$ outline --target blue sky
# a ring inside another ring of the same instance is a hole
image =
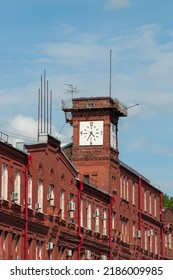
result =
[[[37,93],[40,86],[40,77],[45,68],[50,87],[53,91],[53,131],[63,143],[70,141],[72,132],[67,123],[62,130],[65,121],[64,114],[61,109],[61,100],[71,98],[66,92],[67,87],[63,84],[71,84],[80,90],[75,97],[86,96],[107,96],[109,92],[109,54],[112,49],[112,96],[117,98],[128,107],[139,102],[140,105],[129,109],[127,118],[121,119],[119,125],[119,143],[120,159],[149,179],[153,185],[157,186],[165,193],[173,195],[173,108],[173,22],[172,18],[173,4],[172,0],[38,0],[25,1],[21,0],[0,0],[1,7],[0,12],[0,93],[1,100],[0,119],[0,130],[10,132],[12,142],[16,137],[13,133],[30,137],[37,138]]]

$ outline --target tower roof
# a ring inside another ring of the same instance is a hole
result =
[[[101,110],[99,109],[106,110],[110,110],[114,112],[119,116],[122,117],[126,117],[127,115],[127,107],[121,103],[118,99],[110,97],[83,97],[79,98],[75,98],[71,100],[63,100],[62,103],[62,110],[65,112],[66,116],[66,120],[67,122],[71,122],[72,118],[72,115],[71,114],[76,111]]]

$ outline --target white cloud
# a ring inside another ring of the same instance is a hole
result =
[[[129,7],[131,4],[131,0],[108,0],[107,2],[106,9],[112,10],[115,9],[119,9]]]
[[[7,124],[5,128],[5,131],[9,134],[10,138],[13,143],[22,139],[27,140],[25,139],[32,140],[37,139],[37,130],[38,124],[37,126],[37,121],[35,121],[33,117],[21,115],[17,115],[13,118],[9,119]]]
[[[59,22],[55,28],[58,33],[59,35],[59,33],[61,34],[63,33],[64,35],[64,33],[69,35],[70,34],[76,31],[77,31],[77,30],[76,26],[70,25],[64,22],[60,23]]]
[[[74,43],[70,42],[66,42],[54,43],[54,42],[46,44],[40,45],[40,48],[42,52],[42,54],[52,58],[52,61],[57,62],[59,62],[67,64],[73,64],[75,65],[87,63],[87,64],[92,62],[92,61],[96,62],[95,61],[99,62],[101,58],[105,57],[105,47],[98,44],[92,43],[86,43],[85,41],[83,42]]]

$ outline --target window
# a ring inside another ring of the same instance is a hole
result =
[[[107,235],[107,224],[106,211],[104,210],[102,214],[103,228],[103,235]]]
[[[3,232],[2,235],[2,249],[4,255],[6,250],[7,236],[7,232]]]
[[[8,172],[6,164],[2,164],[2,170],[1,185],[1,197],[6,200],[7,200],[8,194]]]
[[[152,197],[150,192],[149,199],[149,213],[152,214]]]
[[[127,218],[123,218],[121,221],[122,225],[121,234],[121,239],[125,242],[129,242],[129,227],[128,229],[129,225],[128,220]]]
[[[112,211],[112,229],[115,229],[116,224],[115,226],[116,223],[115,222],[116,215],[115,211]]]
[[[30,254],[30,250],[32,242],[32,239],[30,237],[28,240],[28,257]]]
[[[32,208],[32,178],[30,175],[28,178],[28,207],[31,208]]]
[[[12,249],[11,247],[13,258],[18,260],[21,259],[20,251],[19,249],[20,239],[20,235],[18,235],[14,233],[12,235]]]
[[[84,175],[84,183],[89,184],[89,175]]]
[[[37,202],[37,207],[36,208],[40,211],[42,212],[43,210],[43,184],[42,180],[39,179],[38,182],[38,201],[37,199],[38,204]]]
[[[155,233],[155,254],[158,254],[158,246],[157,241],[158,243],[157,233]]]
[[[82,228],[83,226],[83,199],[81,199],[80,204],[80,222]]]
[[[70,222],[74,222],[74,215],[75,207],[74,198],[74,194],[71,193],[70,195],[69,208],[69,214]]]
[[[16,169],[15,171],[15,175],[14,188],[14,192],[17,193],[17,197],[15,201],[15,202],[19,204],[20,202],[20,183],[21,185],[20,171]]]
[[[43,242],[41,241],[37,241],[36,248],[36,260],[42,260],[42,250]]]
[[[53,207],[54,203],[54,185],[50,184],[52,185],[49,185],[48,192],[48,198],[50,205],[52,205]]]
[[[147,196],[146,189],[144,191],[144,210],[146,213],[147,210],[146,204],[147,205],[146,203],[147,201]]]
[[[130,179],[126,178],[126,200],[129,201],[129,180]]]
[[[155,195],[154,200],[154,217],[158,216],[157,215],[157,199]]]
[[[112,186],[113,190],[116,190],[116,177],[114,176],[112,176]]]
[[[132,234],[133,238],[136,237],[136,226],[134,221],[133,220],[132,229]]]
[[[120,197],[122,197],[122,191],[123,179],[121,174],[120,181]]]
[[[132,186],[132,204],[135,205],[135,183],[133,181]]]
[[[168,241],[169,243],[168,242],[169,249],[172,249],[172,237],[170,232],[168,235]]]
[[[153,250],[153,239],[152,241],[153,237],[152,239],[153,236],[149,236],[148,239],[149,237],[149,249],[151,253]]]
[[[124,220],[122,220],[122,225],[121,234],[121,238],[125,243],[125,231],[126,221]]]
[[[91,229],[91,204],[89,201],[87,204],[87,228],[90,229]]]
[[[125,200],[126,196],[126,177],[124,175],[123,180],[123,197]]]
[[[148,231],[145,227],[144,234],[144,247],[146,251],[147,249],[147,235]]]
[[[169,247],[168,246],[168,244],[167,235],[165,233],[165,248]]]
[[[96,206],[95,211],[95,232],[99,232],[99,208],[100,207]]]
[[[60,206],[61,214],[61,218],[64,219],[64,195],[65,191],[62,189],[61,188],[60,195]]]

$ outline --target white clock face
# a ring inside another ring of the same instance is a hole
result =
[[[103,145],[103,121],[82,121],[84,122],[80,122],[79,143],[80,146],[89,145]]]
[[[116,149],[116,126],[112,123],[110,123],[110,144],[112,148]]]

